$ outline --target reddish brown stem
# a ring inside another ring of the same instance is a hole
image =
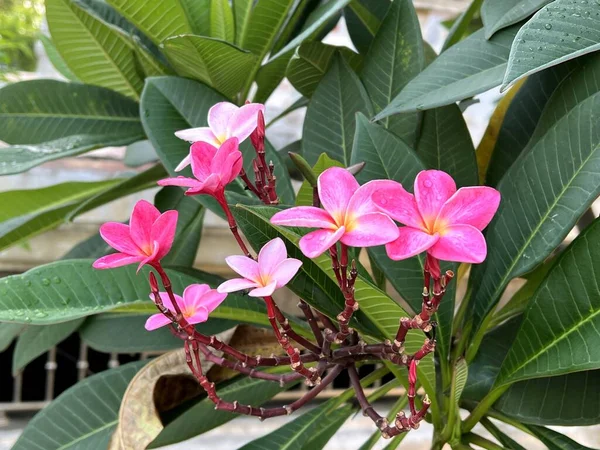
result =
[[[319,326],[314,316],[312,309],[304,300],[300,299],[300,300],[297,306],[301,309],[311,329],[319,347],[323,347],[323,334],[319,327]]]
[[[215,199],[217,200],[224,212],[225,212],[229,227],[235,239],[245,256],[252,258],[252,256],[241,237],[234,217],[226,200],[224,192],[222,192],[215,195]]]

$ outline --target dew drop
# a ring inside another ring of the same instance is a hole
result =
[[[62,283],[61,282],[61,278],[60,278],[56,276],[52,278],[53,283],[58,284]]]
[[[45,287],[46,286],[50,285],[50,280],[48,278],[44,278],[42,279],[42,283]]]
[[[30,287],[31,285],[32,284],[30,280],[25,280],[25,286]]]
[[[381,200],[380,198],[380,202],[382,205],[386,205],[387,204],[387,200],[386,198],[382,198]]]
[[[23,318],[24,322],[28,323],[31,322],[31,318],[28,316],[26,316]]]
[[[552,29],[552,25],[549,23],[547,23],[544,25],[545,29],[550,30]]]
[[[48,316],[48,314],[42,311],[38,311],[35,313],[35,317],[39,318],[43,318]]]

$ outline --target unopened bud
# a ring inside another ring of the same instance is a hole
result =
[[[417,365],[416,360],[412,360],[410,364],[409,371],[409,382],[412,386],[416,383],[417,379]]]
[[[291,160],[308,183],[313,187],[317,187],[317,176],[313,169],[307,161],[301,156],[298,153],[290,152],[288,154]]]
[[[157,292],[158,290],[158,283],[155,274],[152,272],[150,272],[149,277],[149,281],[151,288],[153,292]]]

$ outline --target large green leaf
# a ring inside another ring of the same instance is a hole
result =
[[[488,39],[497,31],[508,26],[515,24],[528,17],[553,0],[505,0],[501,2],[490,0],[485,0],[481,8],[481,16],[485,29],[485,34]]]
[[[273,92],[285,78],[286,70],[289,61],[292,56],[291,51],[290,54],[271,62],[261,66],[257,74],[255,81],[257,85],[257,89],[252,102],[259,103],[265,103],[269,97]]]
[[[160,44],[164,40],[169,37],[182,34],[188,34],[193,33],[193,29],[187,16],[185,11],[191,11],[192,4],[192,0],[175,0],[167,2],[160,0],[108,0],[108,3],[116,9],[126,18],[156,44]]]
[[[361,54],[366,54],[391,4],[390,0],[352,0],[349,5],[344,8],[344,16],[350,37],[354,45]]]
[[[478,185],[478,172],[474,146],[469,132],[459,107],[453,104],[426,111],[424,114],[420,137],[417,146],[417,154],[427,167],[446,171],[453,177],[459,187]]]
[[[376,35],[366,56],[361,78],[373,104],[374,112],[378,113],[387,107],[393,99],[397,97],[407,83],[422,71],[425,65],[425,56],[419,21],[412,0],[397,0],[392,3]],[[411,144],[415,142],[417,134],[420,116],[417,112],[387,117],[381,121],[385,127]]]
[[[488,41],[485,38],[483,30],[478,31],[446,50],[417,76],[411,80],[386,108],[375,117],[377,121],[394,114],[429,109],[450,104],[488,90],[500,84],[505,72],[511,45],[519,26],[513,26],[499,32]]]
[[[210,0],[182,0],[181,3],[187,17],[193,33],[197,35],[208,36],[210,35]]]
[[[216,411],[213,402],[208,399],[204,398],[185,410],[172,420],[167,423],[161,432],[147,448],[156,448],[182,441],[203,433],[224,424],[237,417],[236,414],[223,411]],[[222,399],[229,401],[237,401],[244,404],[260,405],[269,400],[277,394],[290,387],[290,385],[281,387],[278,383],[246,377],[242,377],[224,386],[218,386],[218,392]]]
[[[315,164],[319,156],[324,153],[348,166],[351,158],[352,144],[355,128],[355,115],[359,112],[371,116],[371,108],[370,101],[365,90],[357,76],[341,56],[336,55],[333,60],[328,71],[319,84],[308,107],[303,129],[303,155],[310,164]],[[352,95],[347,95],[351,91]]]
[[[249,23],[249,20],[254,2],[254,0],[232,0],[233,12],[235,27],[235,43],[239,45],[242,41],[242,38],[246,32],[246,29]]]
[[[600,50],[600,5],[596,1],[576,2],[569,0],[555,0],[536,13],[519,31],[512,46],[503,85],[505,87],[523,77],[550,67],[595,51]]]
[[[552,96],[536,129],[545,130],[531,147],[511,167],[498,186],[502,199],[499,211],[487,231],[488,256],[485,262],[473,268],[471,273],[474,331],[480,327],[482,322],[497,302],[503,290],[510,280],[531,270],[544,260],[560,243],[575,224],[579,217],[600,194],[600,124],[594,119],[600,110],[600,95],[594,83],[595,67],[590,64],[568,77]],[[590,79],[590,84],[580,84],[574,90],[571,82]]]
[[[235,33],[233,12],[231,8],[228,0],[211,0],[210,5],[210,36],[219,39],[230,42],[234,42]]]
[[[78,319],[57,324],[42,326],[29,326],[18,337],[13,356],[12,371],[14,375],[36,358],[44,353],[74,333],[81,325],[84,319]]]
[[[249,50],[258,57],[258,64],[260,64],[273,45],[278,34],[294,4],[294,0],[259,0],[250,13],[249,21],[240,42],[242,48]]]
[[[39,38],[43,45],[46,55],[52,64],[55,69],[63,76],[67,79],[71,81],[78,81],[76,76],[70,70],[64,60],[58,52],[55,46],[50,37],[40,33]]]
[[[325,76],[330,66],[336,51],[340,53],[353,70],[358,70],[362,64],[362,57],[346,47],[340,47],[324,44],[318,41],[309,41],[298,47],[295,53],[289,62],[286,72],[286,76],[295,89],[305,96],[310,98],[313,94],[322,78]]]
[[[146,361],[133,363],[92,376],[75,385],[63,393],[48,406],[39,412],[29,423],[13,447],[16,450],[29,450],[36,448],[51,450],[81,450],[107,448],[113,431],[118,423],[118,416],[121,400],[130,381]]]
[[[496,384],[500,385],[525,379],[564,374],[579,371],[600,368],[600,292],[597,274],[600,268],[600,220],[597,220],[585,230],[559,258],[538,289],[524,316],[523,322],[515,340],[504,362]]]
[[[562,434],[547,428],[535,426],[529,426],[528,429],[539,439],[544,443],[549,450],[595,450],[588,447],[584,446]]]
[[[485,180],[486,184],[492,186],[496,186],[512,164],[527,147],[545,107],[552,94],[560,84],[567,77],[578,67],[578,62],[563,64],[530,76],[519,89],[512,100],[504,117],[488,167]]]
[[[249,72],[256,61],[256,56],[249,52],[241,49],[230,43],[222,40],[208,37],[192,35],[182,35],[169,38],[162,43],[164,51],[169,61],[181,76],[196,79],[213,88],[230,98],[234,98],[244,85]]]
[[[61,142],[47,143],[57,139],[73,136],[73,141],[62,141],[65,153],[71,151],[70,145],[85,145],[84,139],[92,139],[92,136],[104,136],[107,143],[114,139],[129,136],[132,142],[144,134],[140,121],[138,106],[135,102],[112,91],[101,87],[49,80],[32,80],[9,84],[0,90],[0,139],[10,144],[36,144],[45,143],[40,149],[47,148],[53,145],[58,146]]]
[[[23,331],[24,327],[22,324],[4,323],[0,323],[0,353],[5,351],[12,343],[15,338]]]
[[[71,71],[83,82],[105,87],[138,100],[143,86],[143,82],[136,69],[135,54],[130,40],[117,29],[105,23],[78,5],[67,0],[46,0],[46,15],[50,32],[57,49]]]
[[[207,117],[208,111],[215,103],[227,100],[215,91],[204,85],[194,81],[175,77],[158,77],[148,79],[142,95],[141,107],[143,124],[149,138],[166,168],[171,174],[175,174],[174,169],[189,152],[189,144],[175,137],[174,132],[183,129],[192,127],[207,126]],[[283,203],[289,204],[293,203],[294,195],[289,176],[279,154],[266,142],[266,158],[275,162],[275,174],[277,178],[277,191]],[[243,154],[245,166],[249,174],[253,173],[251,166],[251,161],[255,156],[255,152],[248,139],[240,147]],[[193,197],[218,214],[223,214],[218,205],[209,196],[201,195]],[[178,174],[191,175],[190,168]],[[242,192],[238,184],[238,192]],[[236,186],[235,182],[229,186]]]
[[[144,268],[136,276],[136,267],[131,266],[108,270],[97,270],[92,268],[92,260],[65,260],[39,266],[21,275],[8,276],[2,279],[0,294],[0,321],[40,325],[58,323],[115,309],[125,312],[156,313],[157,309],[149,298],[148,269]],[[239,321],[261,325],[268,325],[266,309],[261,301],[243,296],[230,294],[220,307],[211,314],[211,318],[235,319]],[[173,283],[174,292],[181,294],[186,286],[196,283],[207,283],[213,287],[224,281],[218,277],[197,271],[191,272],[180,269],[167,270]]]
[[[346,405],[331,412],[322,417],[309,439],[302,448],[302,450],[322,450],[336,433],[348,419],[354,410],[350,405]]]
[[[0,248],[5,248],[16,244],[43,232],[58,226],[84,201],[98,193],[117,184],[119,179],[97,182],[70,182],[39,189],[7,191],[0,193],[0,203],[4,206],[0,213]]]

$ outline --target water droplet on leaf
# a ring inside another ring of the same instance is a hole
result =
[[[547,23],[544,25],[545,29],[550,30],[552,29],[552,25],[549,23]]]

